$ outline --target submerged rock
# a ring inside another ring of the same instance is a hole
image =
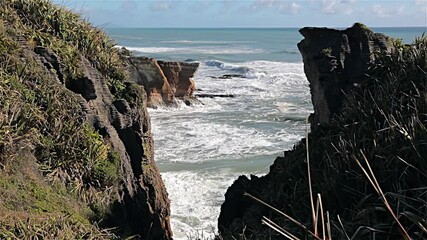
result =
[[[232,98],[236,97],[232,94],[195,94],[195,97],[202,98],[217,98],[215,97],[224,98]]]
[[[225,74],[223,75],[218,77],[214,76],[208,76],[214,79],[225,79],[240,78],[246,78],[246,76],[241,74]]]

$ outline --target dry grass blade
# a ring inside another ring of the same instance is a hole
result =
[[[311,208],[314,231],[316,232],[317,231],[316,226],[318,224],[314,225],[316,221],[313,195],[312,190],[311,175],[310,166],[309,147],[308,133],[309,117],[307,117],[306,120],[306,149],[307,167],[307,172],[309,188],[310,200],[310,204]]]
[[[321,194],[318,194],[318,200],[317,200],[319,204],[320,208],[320,211],[322,223],[322,232],[323,240],[326,240],[325,225],[324,214],[322,201]],[[317,226],[316,227],[317,229]]]
[[[341,219],[339,215],[337,215],[338,222],[339,222],[344,234],[347,239],[348,240],[350,240],[350,238],[348,234],[347,235],[347,231],[346,231]]]
[[[415,224],[425,233],[427,233],[427,220],[423,219],[415,214],[407,211],[400,213],[405,216],[411,221]]]
[[[331,239],[330,240],[332,239],[331,227],[330,218],[329,211],[326,211],[327,221],[327,230],[328,236],[327,234],[327,239]]]
[[[285,213],[284,213],[276,208],[255,197],[248,193],[244,193],[244,196],[247,196],[256,201],[266,206],[280,214],[285,217],[298,226],[304,230],[316,239],[319,240],[321,240],[322,239],[317,236],[305,226],[290,216]]]
[[[405,240],[408,240],[412,238],[409,235],[406,230],[400,222],[396,215],[393,211],[382,190],[376,178],[368,161],[365,155],[362,150],[360,151],[364,159],[369,171],[369,174],[366,170],[361,164],[359,160],[353,155],[353,157],[358,165],[366,176],[375,190],[381,198],[388,211],[398,225],[400,229],[402,236]]]
[[[288,231],[278,225],[269,219],[264,216],[262,220],[262,223],[266,225],[282,235],[291,240],[298,240],[299,238],[295,236]]]

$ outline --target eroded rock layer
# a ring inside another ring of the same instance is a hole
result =
[[[151,134],[151,127],[149,115],[147,111],[147,97],[143,88],[131,82],[125,82],[126,92],[134,101],[129,102],[123,98],[115,100],[107,85],[107,79],[94,68],[88,60],[82,57],[80,63],[83,69],[83,75],[80,79],[70,80],[66,86],[81,98],[80,103],[84,111],[86,120],[110,143],[114,150],[118,153],[121,160],[122,178],[122,184],[121,195],[112,206],[112,211],[108,225],[119,226],[124,229],[129,229],[147,239],[169,239],[173,237],[170,225],[170,204],[164,184],[154,161],[153,142]],[[162,75],[158,72],[153,73],[144,68],[142,73],[156,80],[161,79]],[[38,55],[42,62],[50,62],[53,66],[59,58],[47,58],[43,55]],[[132,76],[130,80],[136,82],[140,80]],[[46,49],[40,52],[50,52]]]
[[[325,28],[314,28],[310,27],[302,28],[300,32],[305,38],[297,45],[302,55],[305,73],[310,84],[311,95],[314,108],[314,114],[311,119],[312,127],[319,125],[328,125],[333,115],[339,112],[345,98],[345,93],[350,91],[360,80],[367,70],[371,63],[375,61],[375,53],[382,51],[390,52],[391,48],[388,37],[382,34],[375,33],[368,29],[363,24],[356,24],[352,27],[344,30],[340,30]]]
[[[193,98],[193,93],[195,90],[195,83],[192,78],[193,78],[198,68],[199,63],[172,62],[158,61],[152,58],[140,57],[130,57],[129,60],[130,64],[129,71],[132,77],[138,84],[143,85],[148,95],[148,105],[154,107],[163,104],[168,105],[174,103],[176,97],[177,98],[187,100]]]

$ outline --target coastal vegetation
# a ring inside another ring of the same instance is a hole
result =
[[[152,145],[143,139],[150,139],[147,116],[140,122],[146,102],[144,89],[139,85],[129,82],[126,61],[128,53],[120,51],[106,34],[92,26],[78,15],[44,0],[4,0],[0,9],[0,197],[0,239],[91,239],[138,238],[140,234],[157,234],[166,239],[171,239],[167,195],[155,191],[164,187],[153,163]],[[394,52],[377,52],[375,60],[353,90],[345,94],[345,102],[340,112],[334,115],[329,125],[317,127],[283,157],[277,159],[268,176],[263,178],[252,177],[257,185],[253,188],[248,179],[240,178],[239,193],[244,206],[255,205],[256,210],[244,209],[252,222],[238,221],[220,228],[223,239],[283,239],[283,228],[296,238],[321,239],[422,239],[427,237],[427,69],[427,37],[422,36],[409,46],[397,40],[392,43]],[[133,151],[121,152],[101,127],[97,128],[87,120],[82,106],[92,102],[71,90],[87,79],[87,68],[93,69],[104,79],[114,102],[120,110],[134,117],[136,124],[117,130],[117,135],[125,139],[122,147]],[[129,170],[137,176],[126,183],[126,163],[122,155],[132,157]],[[139,226],[137,222],[146,216],[151,217],[148,230]],[[260,200],[293,217],[294,221],[261,204]],[[329,60],[334,53],[333,48],[324,48],[319,52]],[[130,223],[122,220],[132,214],[140,216]],[[119,197],[126,199],[128,209],[120,205]],[[262,216],[269,218],[263,221],[277,230],[261,225]],[[152,222],[165,228],[165,233],[153,226]],[[307,159],[310,173],[311,177],[307,176]],[[140,197],[134,203],[130,196]],[[136,232],[137,227],[146,233]],[[87,59],[89,67],[83,66]]]
[[[251,180],[241,176],[228,191],[229,205],[223,205],[219,222],[221,234],[224,238],[259,239],[425,239],[427,235],[427,201],[426,197],[427,165],[427,37],[423,35],[415,40],[413,44],[405,45],[399,40],[390,40],[393,51],[377,51],[375,60],[351,91],[345,93],[345,101],[340,111],[333,116],[329,124],[312,127],[312,131],[291,150],[285,152],[285,157],[279,157],[271,167],[268,175],[260,178],[253,176]],[[228,220],[227,212],[233,204],[236,200],[240,206],[235,217]],[[322,49],[319,53],[331,55],[332,49]]]
[[[0,204],[0,239],[28,239],[32,238],[55,239],[95,239],[114,238],[111,230],[101,230],[96,223],[107,216],[109,206],[119,188],[120,171],[120,158],[109,142],[104,138],[89,124],[84,121],[79,98],[65,87],[83,77],[82,57],[87,58],[92,66],[101,72],[106,79],[115,98],[120,99],[124,97],[124,91],[132,85],[124,83],[126,76],[124,69],[123,58],[111,39],[99,29],[93,27],[79,16],[46,0],[11,0],[2,2],[0,9],[0,193],[1,197]],[[40,50],[47,49],[54,64],[49,65],[42,61],[36,53],[43,54]]]

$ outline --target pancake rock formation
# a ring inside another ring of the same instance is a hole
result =
[[[129,228],[134,232],[147,239],[170,239],[172,235],[170,224],[170,204],[166,190],[158,169],[154,161],[153,142],[151,134],[151,127],[149,115],[147,111],[147,98],[144,89],[130,81],[138,81],[132,77],[125,83],[127,95],[134,101],[114,98],[107,85],[107,79],[82,56],[80,62],[84,73],[80,78],[67,80],[66,87],[75,93],[83,111],[83,115],[87,122],[95,128],[111,145],[120,157],[122,172],[122,186],[121,195],[112,206],[112,217],[106,221],[111,221],[111,225]],[[43,53],[36,56],[47,66],[56,66],[60,58],[46,48],[36,47],[36,53]],[[53,58],[47,58],[45,53],[49,53],[48,56],[56,56]],[[60,76],[61,69],[55,72]]]
[[[388,37],[383,34],[373,32],[368,29],[364,25],[356,23],[350,28],[343,30],[307,27],[300,29],[300,32],[305,38],[297,45],[303,57],[304,69],[307,78],[310,83],[310,88],[314,110],[314,114],[311,118],[312,127],[319,125],[328,125],[333,115],[340,112],[342,106],[345,99],[345,93],[349,92],[359,81],[364,75],[371,63],[375,61],[375,52],[385,51],[391,52],[391,46]]]
[[[163,104],[167,105],[174,104],[176,98],[184,100],[187,104],[195,100],[193,94],[195,90],[195,83],[193,79],[200,63],[171,62],[159,61],[152,58],[140,57],[130,57],[129,60],[130,65],[129,70],[132,77],[138,84],[143,85],[148,95],[148,104],[151,108]]]

